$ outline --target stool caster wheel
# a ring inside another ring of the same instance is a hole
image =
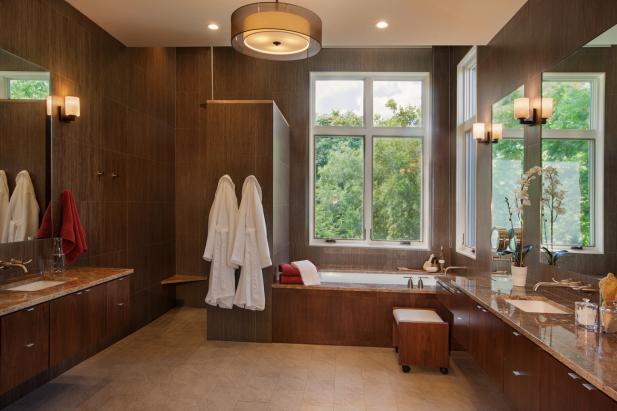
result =
[[[442,367],[441,369],[440,367],[440,371],[443,375],[447,375],[449,371],[448,368],[444,367]]]
[[[404,365],[402,367],[402,371],[405,373],[409,373],[411,369],[410,366]]]

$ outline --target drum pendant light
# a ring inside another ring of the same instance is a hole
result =
[[[254,57],[271,60],[301,60],[315,55],[321,50],[322,30],[322,22],[318,15],[304,7],[278,2],[264,2],[249,4],[235,10],[231,17],[231,42],[234,49],[243,54]]]

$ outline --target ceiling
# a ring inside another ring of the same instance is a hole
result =
[[[288,0],[295,4],[309,8],[320,16],[323,22],[323,47],[466,45],[483,45],[490,41],[527,0],[387,0],[383,1],[367,0]],[[226,46],[230,44],[230,16],[235,9],[254,0],[67,0],[75,7],[127,46],[173,47],[192,46]],[[383,19],[389,23],[389,27],[383,31],[375,27],[376,22]],[[221,28],[217,31],[207,30],[208,23],[217,23]]]

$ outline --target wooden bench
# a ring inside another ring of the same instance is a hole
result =
[[[398,360],[404,373],[409,373],[411,365],[431,367],[439,367],[442,374],[447,374],[449,365],[449,330],[448,323],[443,321],[435,311],[424,309],[414,309],[394,308],[393,313],[393,345],[398,355]]]

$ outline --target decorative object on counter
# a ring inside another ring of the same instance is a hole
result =
[[[62,246],[65,256],[65,261],[68,265],[73,263],[88,250],[85,231],[81,223],[75,200],[70,191],[61,192],[60,201],[62,220],[60,228],[60,236],[62,239]]]
[[[294,284],[303,285],[303,283],[300,271],[295,267],[290,264],[280,264],[279,267],[279,284]]]
[[[50,266],[51,271],[55,273],[59,273],[64,272],[65,268],[65,255],[63,249],[62,238],[54,238],[53,243],[53,249],[51,261],[51,268]]]
[[[598,325],[598,304],[591,303],[589,299],[582,299],[584,300],[575,302],[575,319],[576,325],[584,328],[591,331],[597,331]]]
[[[613,305],[609,307],[610,306],[604,306],[600,307],[600,314],[601,328],[602,332],[607,333],[617,333],[617,307],[614,302]]]
[[[512,208],[507,197],[505,201],[508,208],[509,220],[511,225],[512,239],[509,245],[509,249],[503,253],[513,255],[512,269],[513,285],[516,286],[524,287],[526,283],[527,273],[527,267],[524,263],[524,259],[532,248],[532,245],[524,245],[524,209],[531,204],[529,196],[529,188],[532,182],[543,172],[540,166],[534,166],[524,173],[522,177],[517,183],[517,187],[514,191],[516,205],[515,212],[520,223],[520,235],[517,235],[517,231],[514,227]]]
[[[512,276],[505,273],[492,273],[491,276],[491,291],[496,292],[500,294],[510,294],[512,290],[513,284]]]
[[[444,254],[443,249],[443,245],[441,245],[440,250],[440,254],[438,260],[439,268],[439,272],[443,272],[445,267],[445,263],[446,263]]]
[[[562,184],[559,175],[559,171],[554,167],[549,165],[544,168],[542,172],[543,182],[543,187],[541,203],[541,210],[543,226],[544,243],[549,247],[543,246],[542,248],[548,264],[556,266],[560,257],[568,254],[567,250],[559,250],[555,251],[554,244],[554,226],[559,216],[565,214],[566,210],[563,206],[563,201],[565,197],[565,191],[561,190]]]
[[[423,267],[423,268],[426,272],[430,272],[432,273],[436,272],[440,269],[439,268],[436,263],[436,260],[434,254],[431,254],[428,260],[424,262]]]
[[[608,273],[606,277],[602,278],[599,282],[600,296],[600,305],[603,307],[609,307],[614,306],[615,302],[617,299],[617,279],[613,273]]]
[[[308,260],[304,260],[300,261],[295,261],[290,264],[297,269],[300,273],[303,283],[308,286],[311,285],[317,285],[321,284],[321,280],[316,266],[312,262]]]
[[[265,292],[263,278],[263,269],[272,265],[268,243],[267,230],[262,202],[262,190],[255,176],[251,175],[244,180],[242,191],[242,198],[239,207],[233,245],[229,259],[231,263],[241,267],[241,272],[233,302],[236,306],[250,310],[263,311],[265,307]]]
[[[233,244],[233,238],[238,210],[238,203],[235,191],[235,185],[230,176],[224,175],[219,179],[213,202],[209,214],[207,239],[203,259],[210,262],[210,274],[208,292],[204,300],[207,304],[227,309],[233,309],[233,298],[235,294],[235,271],[237,266],[229,261],[229,257]]]

